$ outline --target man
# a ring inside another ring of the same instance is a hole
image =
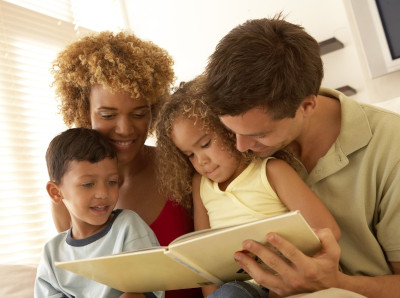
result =
[[[283,296],[332,288],[346,289],[370,297],[398,297],[400,290],[400,157],[400,115],[355,102],[335,90],[320,88],[323,75],[323,68],[318,43],[299,26],[287,22],[279,15],[271,19],[251,20],[235,28],[220,41],[210,59],[206,71],[209,94],[208,103],[220,116],[222,123],[230,130],[236,134],[238,151],[250,150],[261,156],[269,156],[281,148],[289,151],[300,163],[300,173],[308,184],[324,202],[337,220],[341,229],[342,237],[338,245],[329,229],[317,231],[322,243],[322,250],[311,258],[304,255],[291,244],[274,233],[267,235],[267,240],[293,262],[289,265],[267,248],[253,241],[245,241],[242,247],[258,256],[279,274],[274,275],[260,267],[254,260],[242,253],[235,254],[238,264],[244,269],[259,283],[279,295]]]

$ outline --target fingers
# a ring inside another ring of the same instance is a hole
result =
[[[340,261],[339,260],[341,252],[340,248],[332,232],[328,229],[322,229],[314,231],[317,235],[321,242],[322,247],[320,251],[316,255],[316,257],[324,255],[328,255],[333,259],[337,260],[338,263]]]
[[[267,234],[267,239],[268,243],[274,247],[284,256],[292,263],[301,268],[302,264],[308,262],[308,257],[306,256],[291,243],[286,240],[278,235],[274,233]],[[280,274],[285,274],[288,268],[292,268],[286,263],[288,262],[280,261],[281,262],[276,261],[276,267],[275,264],[271,264],[271,266],[274,266],[273,269]]]
[[[321,241],[322,249],[318,253],[311,257],[305,255],[292,244],[275,233],[268,234],[266,238],[269,244],[275,249],[277,249],[279,253],[257,242],[250,240],[243,242],[243,248],[249,252],[257,256],[264,263],[276,272],[275,274],[263,268],[254,259],[247,255],[239,252],[234,254],[239,266],[243,268],[255,281],[280,295],[285,295],[303,292],[313,291],[337,285],[338,266],[340,255],[340,249],[332,232],[328,229],[322,229],[316,232]],[[290,261],[285,261],[282,255]]]
[[[262,252],[256,247],[259,246],[261,250],[262,249],[268,249],[260,243],[253,241],[249,240],[251,241],[245,242],[243,247],[246,247],[245,251],[237,252],[234,255],[234,257],[240,267],[242,268],[250,275],[254,278],[257,276],[261,276],[265,273],[266,273],[264,268],[260,266],[260,265],[253,256],[249,255],[250,251],[246,249],[249,248],[256,253],[252,253],[256,256],[258,250],[258,255],[260,256]],[[268,252],[263,252],[263,254],[268,254]],[[271,256],[273,256],[273,254],[271,251]]]
[[[237,252],[234,256],[239,266],[245,270],[256,282],[268,288],[273,291],[280,289],[286,286],[282,279],[282,275],[274,273],[273,271],[279,272],[279,271],[287,273],[291,269],[289,264],[287,263],[271,249],[257,242],[250,240],[243,242],[243,248],[249,252],[255,255],[266,265],[271,269],[271,271],[260,265],[256,260],[245,253]]]

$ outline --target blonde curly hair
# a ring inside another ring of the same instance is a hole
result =
[[[162,190],[170,193],[172,198],[183,206],[190,208],[192,204],[191,194],[192,192],[192,180],[195,170],[188,158],[176,147],[171,138],[172,128],[174,123],[177,118],[193,119],[195,121],[201,121],[204,130],[209,133],[215,133],[217,137],[220,137],[225,150],[229,151],[232,155],[240,158],[244,155],[235,149],[235,135],[224,128],[217,115],[213,113],[204,100],[205,98],[204,86],[205,80],[204,76],[200,75],[193,80],[187,83],[182,83],[169,100],[164,103],[160,110],[155,126],[155,131],[157,138],[156,154],[157,158],[158,176]]]
[[[67,46],[63,51],[58,54],[51,71],[54,77],[53,85],[60,103],[60,111],[67,126],[71,126],[91,128],[89,98],[92,85],[99,84],[111,92],[126,92],[134,99],[145,98],[152,107],[153,117],[157,112],[157,105],[170,95],[170,89],[174,80],[173,65],[173,60],[165,50],[148,41],[144,41],[131,34],[123,32],[115,33],[105,31],[100,33],[90,34]],[[152,132],[154,125],[150,128]]]

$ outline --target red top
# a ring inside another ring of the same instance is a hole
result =
[[[176,238],[182,235],[194,231],[193,219],[189,212],[177,203],[169,199],[168,200],[157,218],[150,226],[156,235],[161,246],[166,246]],[[165,292],[165,298],[185,298],[190,297],[197,298],[203,297],[200,287],[193,289],[173,290]]]
[[[193,219],[189,212],[180,205],[172,200],[168,199],[159,215],[156,219],[150,226],[156,235],[159,242],[161,246],[167,246],[171,242],[178,237],[182,235],[194,231]]]

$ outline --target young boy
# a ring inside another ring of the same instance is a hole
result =
[[[79,276],[54,266],[54,261],[67,261],[113,254],[129,250],[159,245],[157,239],[153,232],[135,212],[128,210],[114,210],[118,197],[119,187],[116,152],[113,146],[97,131],[83,128],[73,128],[65,131],[51,141],[46,153],[46,160],[50,180],[47,184],[47,191],[53,203],[58,204],[64,203],[71,216],[71,228],[57,235],[45,245],[37,273],[34,292],[36,297],[121,297],[163,297],[165,292],[138,294],[121,292],[104,285]]]

